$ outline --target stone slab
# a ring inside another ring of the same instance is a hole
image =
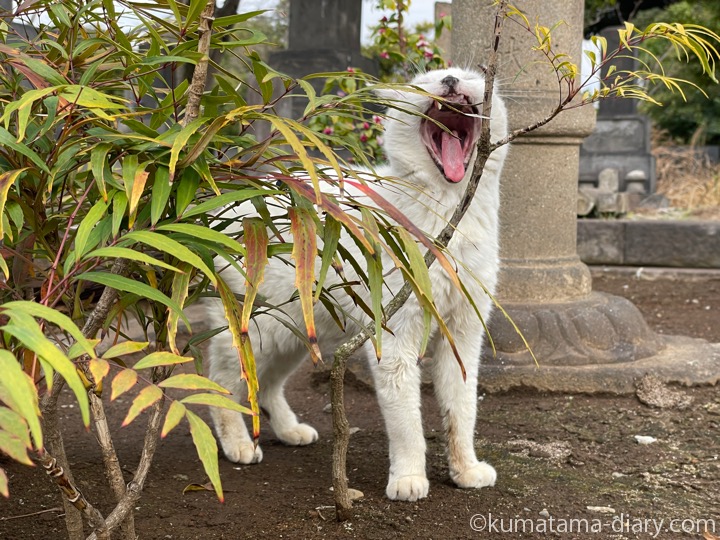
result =
[[[703,340],[679,336],[664,336],[665,348],[656,355],[635,362],[578,366],[498,366],[483,365],[480,369],[479,386],[485,392],[501,392],[519,388],[530,388],[540,391],[567,393],[591,393],[634,394],[637,381],[650,374],[664,383],[680,384],[685,386],[716,385],[720,380],[720,344],[712,344]]]
[[[619,220],[610,221],[590,219],[578,220],[578,253],[582,261],[587,264],[703,268],[720,268],[720,222],[702,221],[641,221]]]

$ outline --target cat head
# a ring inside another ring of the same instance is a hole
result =
[[[431,71],[417,75],[409,84],[421,89],[429,95],[401,89],[379,90],[378,94],[382,97],[394,101],[399,109],[389,109],[385,127],[385,149],[394,173],[399,176],[412,176],[415,181],[432,185],[438,182],[457,184],[469,178],[476,151],[476,144],[480,135],[482,106],[485,84],[484,74],[475,71],[455,68]],[[492,137],[495,141],[507,133],[506,111],[501,100],[495,96],[493,100],[491,128]],[[422,113],[425,117],[412,113]]]

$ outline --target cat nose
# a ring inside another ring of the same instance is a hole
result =
[[[441,83],[446,86],[451,90],[453,90],[459,81],[456,77],[452,76],[447,76],[441,80]]]

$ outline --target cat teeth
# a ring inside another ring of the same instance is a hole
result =
[[[439,101],[435,101],[435,105],[438,110],[442,110],[442,105]]]

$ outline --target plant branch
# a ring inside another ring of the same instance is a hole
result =
[[[182,121],[183,127],[199,117],[201,100],[203,94],[205,90],[208,70],[209,54],[209,49],[212,33],[212,24],[214,20],[214,14],[215,4],[214,0],[209,0],[206,5],[200,16],[200,21],[198,29],[199,36],[198,45],[198,51],[201,56],[195,67],[190,85],[188,91],[188,102],[186,108],[185,115]]]
[[[346,463],[347,450],[349,442],[349,425],[345,414],[343,382],[348,359],[372,336],[372,330],[366,329],[336,349],[331,373],[331,401],[334,439],[333,444],[333,484],[337,519],[341,522],[350,518],[352,505],[349,498]],[[507,8],[507,0],[501,0],[496,11],[493,46],[491,50],[485,75],[485,89],[483,102],[481,134],[477,144],[477,151],[472,174],[465,192],[448,223],[434,241],[441,248],[447,247],[464,215],[467,211],[474,197],[486,163],[494,147],[490,145],[490,120],[495,76],[497,68],[497,55]],[[411,293],[411,286],[407,281],[386,307],[385,312],[387,321],[405,304]],[[429,268],[437,258],[429,250],[424,257],[425,263]]]
[[[68,476],[63,468],[58,464],[56,459],[44,450],[36,451],[34,458],[45,469],[47,474],[52,477],[70,503],[82,513],[89,523],[96,531],[98,540],[110,540],[109,532],[105,520],[100,512],[89,503],[82,493],[77,488],[74,483]]]
[[[165,399],[164,396],[152,406],[150,419],[149,419],[141,455],[134,478],[128,485],[123,496],[116,505],[105,521],[108,529],[111,532],[127,519],[127,516],[131,515],[136,503],[140,498],[158,443],[158,434],[160,429]],[[87,540],[100,540],[99,536],[94,533],[89,536]]]

